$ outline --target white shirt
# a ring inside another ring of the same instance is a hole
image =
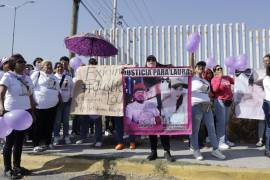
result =
[[[7,111],[11,111],[17,109],[21,109],[26,110],[31,108],[29,95],[33,92],[33,85],[31,80],[29,76],[24,75],[20,75],[12,72],[6,72],[0,81],[0,85],[3,85],[7,87],[7,91],[5,95],[4,106],[5,110]],[[22,79],[23,82],[29,87],[29,91],[28,91],[26,86],[20,81],[19,82],[18,78]]]
[[[73,78],[68,75],[65,75],[65,77],[62,84],[61,89],[61,94],[63,101],[63,102],[67,102],[72,98],[73,92],[73,88],[74,84],[72,79]],[[58,80],[59,85],[60,87],[60,84],[63,74],[60,74],[56,73],[55,75]]]
[[[135,102],[128,104],[126,108],[126,117],[127,117],[133,122],[140,124],[145,124],[152,125],[156,124],[155,120],[156,119],[154,118],[159,116],[159,112],[155,104],[151,102],[147,101],[146,101],[143,103],[142,104],[135,101]]]
[[[193,77],[192,78],[192,105],[194,105],[205,102],[210,102],[210,99],[208,94],[210,91],[210,86],[208,81],[199,77],[195,76]]]
[[[265,76],[265,78],[263,80],[263,85],[265,93],[265,100],[270,101],[270,76]]]
[[[5,72],[1,70],[0,71],[0,80],[1,80]]]
[[[34,86],[34,98],[37,104],[37,109],[46,109],[51,108],[57,105],[59,98],[58,96],[61,91],[59,85],[58,80],[54,74],[46,74],[45,72],[41,71],[35,71],[31,76]]]

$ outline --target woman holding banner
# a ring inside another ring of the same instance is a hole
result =
[[[170,137],[167,135],[160,135],[160,137],[161,143],[165,152],[164,151],[164,156],[167,160],[171,162],[175,161],[174,157],[171,156],[170,149]],[[158,138],[157,140],[157,135],[151,135],[149,136],[151,148],[151,154],[146,158],[151,161],[157,159],[157,144]],[[147,57],[146,62],[146,67],[150,67],[154,68],[157,67],[161,67],[164,65],[159,64],[157,61],[155,56],[151,55]],[[159,112],[161,112],[162,103],[161,102],[161,94],[157,94],[156,96],[157,100],[157,105],[158,103],[157,109],[158,107]],[[152,86],[150,85],[156,85],[159,80],[160,79],[153,80],[153,78],[150,79],[153,81],[149,82],[145,81],[147,78],[144,81],[146,85],[150,87]]]
[[[57,107],[57,111],[56,116],[54,127],[54,140],[53,144],[58,146],[60,139],[60,135],[61,123],[63,123],[63,136],[66,144],[70,144],[71,142],[69,136],[69,114],[71,102],[73,87],[73,82],[72,77],[66,74],[64,74],[64,69],[63,65],[59,62],[58,62],[56,63],[55,64],[55,75],[58,80],[60,88],[61,88],[61,95],[63,99],[63,103]]]
[[[202,76],[205,70],[206,64],[204,61],[199,61],[195,66],[195,74],[192,79],[192,127],[191,144],[193,149],[193,153],[194,157],[198,160],[203,160],[203,156],[201,155],[199,146],[198,141],[198,135],[201,122],[203,120],[207,128],[208,133],[213,149],[212,153],[211,154],[215,157],[219,159],[226,159],[225,155],[222,154],[218,148],[218,143],[217,141],[215,129],[213,116],[211,108],[211,103],[208,93],[209,95],[210,89],[210,85],[208,81],[204,79],[203,78]]]

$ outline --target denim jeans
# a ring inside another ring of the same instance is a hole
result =
[[[113,117],[113,120],[115,124],[116,133],[116,137],[117,143],[122,144],[124,143],[123,137],[124,133],[123,121],[123,117]],[[129,137],[129,141],[131,142],[135,142],[135,137],[134,135],[130,135]]]
[[[56,117],[54,125],[54,137],[59,137],[60,135],[61,123],[63,123],[63,136],[66,137],[69,135],[69,115],[71,102],[69,101],[70,102],[65,102],[58,106],[57,109]]]
[[[266,126],[265,139],[266,137],[265,142],[265,147],[266,151],[270,151],[270,101],[264,100],[263,104],[263,108],[265,115]]]
[[[215,151],[218,147],[218,144],[216,136],[214,121],[212,111],[211,109],[205,113],[201,108],[199,104],[197,105],[192,106],[192,134],[190,140],[191,138],[191,144],[194,150],[199,150],[198,137],[200,126],[201,122],[203,121],[205,124],[207,128],[208,135],[210,139],[213,148]]]
[[[101,117],[100,117],[96,119],[92,119],[91,116],[87,115],[78,115],[78,118],[80,122],[80,138],[82,139],[86,139],[89,132],[90,123],[93,122],[94,122],[95,130],[95,142],[101,142],[102,140],[102,122]]]
[[[217,138],[219,145],[226,143],[227,140],[226,129],[229,119],[231,108],[224,105],[223,101],[218,99],[215,99],[214,102],[215,111],[214,111],[216,118],[216,132]]]

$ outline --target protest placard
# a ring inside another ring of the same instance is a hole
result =
[[[263,89],[262,86],[262,82],[263,78],[265,75],[265,70],[263,69],[247,69],[244,71],[239,71],[236,73],[234,89],[235,114],[237,118],[252,119],[260,120],[264,120],[265,115],[264,114],[262,107],[265,94]]]
[[[126,68],[123,77],[124,93],[124,126],[126,134],[139,135],[168,135],[191,134],[192,127],[191,110],[191,69],[186,67],[146,68],[136,67],[138,68]]]
[[[78,68],[75,77],[76,81],[74,89],[74,94],[71,107],[71,114],[90,115],[95,115],[118,116],[123,116],[123,97],[122,76],[121,72],[122,70],[122,66],[113,65],[107,66],[85,66]]]

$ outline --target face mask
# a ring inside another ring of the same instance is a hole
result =
[[[140,92],[139,91],[135,92],[134,96],[135,100],[140,101],[144,101],[144,92]]]

